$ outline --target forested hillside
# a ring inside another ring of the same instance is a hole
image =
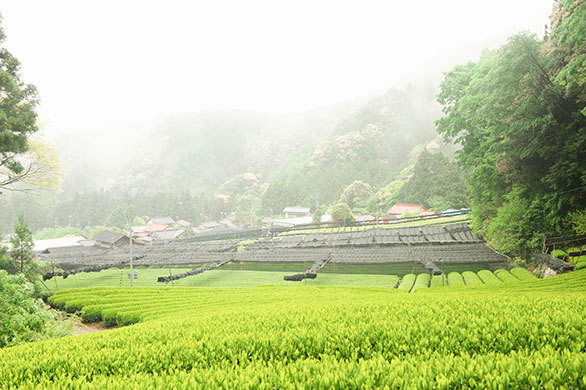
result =
[[[57,140],[57,148],[69,170],[64,180],[64,192],[54,201],[17,193],[3,199],[1,223],[9,227],[22,211],[34,230],[49,226],[72,226],[82,228],[86,226],[113,225],[122,211],[130,209],[139,216],[167,215],[185,218],[195,222],[218,219],[224,213],[236,212],[242,220],[249,221],[251,208],[256,222],[263,216],[279,214],[288,205],[328,205],[340,198],[345,188],[355,181],[363,181],[375,190],[387,183],[401,177],[400,172],[415,163],[425,144],[436,137],[434,122],[440,112],[432,87],[420,88],[412,86],[403,90],[393,89],[360,105],[360,100],[298,114],[268,114],[234,111],[179,115],[157,123],[152,129],[136,134],[117,135],[106,132],[101,140],[71,143],[71,138]],[[101,157],[111,142],[114,150],[121,149],[117,159],[105,160]],[[396,198],[383,197],[382,204]],[[122,152],[126,145],[129,153]]]
[[[457,66],[447,74],[441,86],[439,101],[443,106],[444,115],[437,123],[439,132],[446,139],[461,144],[462,149],[458,154],[458,162],[464,170],[470,171],[469,185],[475,229],[497,248],[507,253],[525,256],[532,250],[540,248],[543,236],[569,234],[586,212],[586,62],[586,5],[583,1],[563,0],[555,3],[551,19],[551,32],[542,39],[525,33],[512,36],[507,44],[496,50],[485,52],[478,62]]]

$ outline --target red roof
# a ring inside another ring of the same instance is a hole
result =
[[[161,231],[165,230],[170,226],[168,225],[156,223],[152,223],[152,224],[147,226],[146,230],[150,232]]]
[[[407,204],[395,203],[387,212],[387,214],[403,215],[404,213],[409,212],[415,212],[419,211],[424,212],[428,211],[424,206],[420,205]]]
[[[189,222],[181,219],[181,220],[176,221],[176,223],[184,226],[189,226],[193,225]]]

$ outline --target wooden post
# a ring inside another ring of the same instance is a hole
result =
[[[170,266],[168,266],[168,268],[170,276],[172,276],[172,272],[170,268]],[[174,286],[173,280],[172,279],[171,282],[173,288]]]
[[[58,290],[57,277],[55,274],[55,266],[53,266],[53,275],[54,275],[53,277],[55,281],[56,289]]]

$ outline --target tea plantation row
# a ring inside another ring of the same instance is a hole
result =
[[[97,317],[138,316],[138,324],[108,331],[34,343],[0,350],[0,388],[191,388],[195,387],[224,388],[369,388],[376,387],[401,388],[586,388],[586,321],[583,308],[586,303],[586,270],[548,279],[509,284],[427,288],[410,295],[397,289],[299,286],[271,286],[248,288],[145,288],[140,289],[98,288],[63,291],[51,298],[54,305],[87,313],[90,306]]]

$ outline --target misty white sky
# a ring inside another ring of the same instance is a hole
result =
[[[540,0],[318,1],[157,1],[1,0],[0,7],[7,39],[4,45],[21,61],[23,79],[38,86],[42,102],[39,112],[48,134],[118,128],[155,119],[170,113],[219,108],[229,108],[284,112],[304,110],[374,93],[405,82],[423,68],[434,80],[453,65],[476,59],[482,49],[498,47],[512,34],[526,29],[542,36],[554,0]]]

